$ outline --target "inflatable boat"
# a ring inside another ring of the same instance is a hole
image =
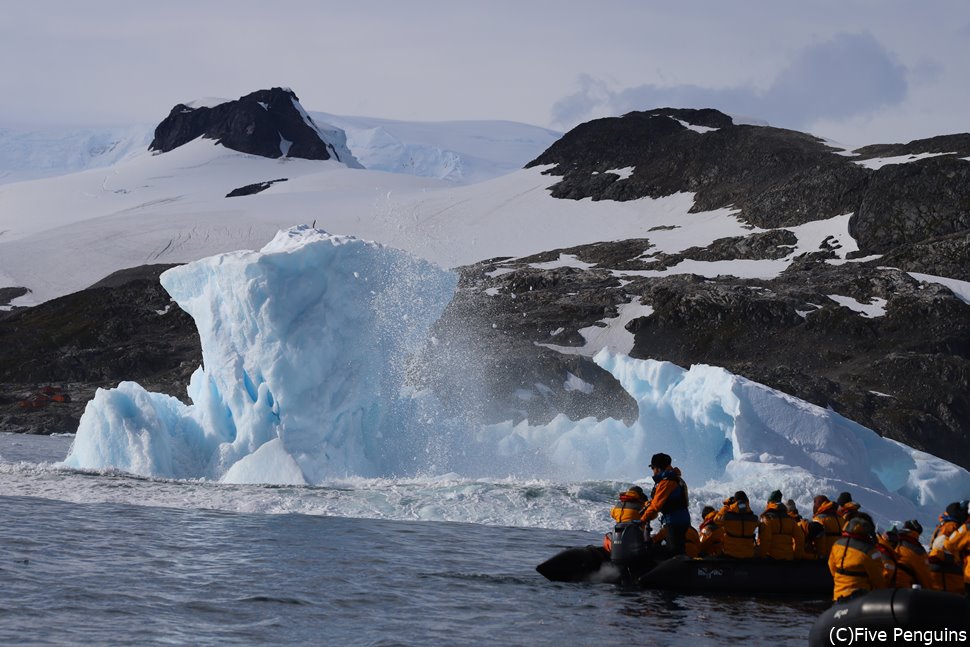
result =
[[[965,644],[970,638],[970,602],[961,595],[926,589],[880,589],[844,603],[835,604],[818,618],[810,631],[809,640],[811,647],[829,646],[835,644],[853,644],[922,645],[950,645]]]
[[[713,558],[695,559],[680,556],[664,560],[638,577],[635,583],[644,588],[689,592],[742,594],[759,596],[796,595],[830,597],[833,589],[833,581],[826,563],[821,560],[789,560]]]

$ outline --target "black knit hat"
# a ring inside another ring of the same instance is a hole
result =
[[[836,502],[837,506],[841,506],[848,502],[852,501],[852,495],[848,492],[843,492],[838,495]]]
[[[920,523],[916,520],[906,520],[903,525],[903,529],[915,532],[918,535],[922,534],[923,528]]]
[[[776,490],[770,493],[768,500],[769,503],[781,503],[782,499],[782,493],[780,490]]]
[[[662,453],[658,453],[651,456],[650,467],[653,468],[663,469],[671,466],[672,460],[668,454]]]

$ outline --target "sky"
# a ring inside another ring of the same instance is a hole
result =
[[[472,2],[375,0],[339,1],[169,0],[151,3],[122,0],[4,2],[0,30],[0,67],[4,86],[0,99],[0,125],[118,125],[159,122],[175,104],[205,97],[235,98],[267,86],[291,87],[307,109],[336,114],[427,121],[490,119],[518,121],[563,131],[590,119],[659,107],[706,107],[812,133],[848,145],[904,141],[946,133],[970,131],[970,4],[964,0],[916,1],[879,0],[651,1],[496,0]]]

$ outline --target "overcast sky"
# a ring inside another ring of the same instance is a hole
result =
[[[348,115],[410,120],[505,119],[563,130],[592,118],[663,106],[709,107],[813,133],[849,145],[901,141],[970,129],[970,2],[873,0],[663,1],[482,0],[230,1],[35,0],[3,3],[0,21],[0,124],[122,124],[160,121],[176,103],[207,97],[233,98],[274,84],[293,88],[306,109]]]

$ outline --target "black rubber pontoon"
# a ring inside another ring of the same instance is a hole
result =
[[[826,563],[821,560],[786,560],[718,558],[692,559],[683,556],[672,558],[664,561],[638,578],[637,582],[641,587],[676,591],[710,593],[729,593],[753,595],[798,595],[830,597],[832,593],[833,581]]]
[[[859,644],[924,645],[953,645],[965,643],[970,637],[970,602],[961,595],[926,589],[881,589],[844,603],[835,604],[818,618],[810,631],[809,642],[811,647],[829,646],[833,644],[850,644],[849,639],[852,635]],[[859,640],[856,632],[870,630],[868,642]],[[874,632],[885,631],[885,639]],[[904,632],[932,632],[927,635]]]

